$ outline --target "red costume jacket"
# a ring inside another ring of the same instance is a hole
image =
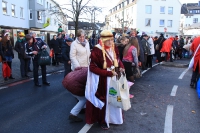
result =
[[[107,77],[112,77],[112,75],[113,75],[111,71],[107,71],[106,69],[103,69],[103,63],[104,63],[102,50],[96,47],[94,47],[91,53],[91,60],[89,68],[90,68],[90,71],[98,75],[99,75],[99,82],[96,94],[95,94],[98,99],[105,103],[106,103],[107,91]],[[105,123],[106,104],[105,107],[104,105],[101,111],[98,107],[97,109],[93,104],[88,101],[87,100],[86,107],[86,123],[88,124],[92,124],[98,121],[100,125]],[[121,68],[125,68],[124,67],[122,63],[119,58],[119,53],[117,48],[115,47],[116,56],[118,60],[120,69]],[[107,67],[109,68],[113,65],[109,58],[106,56]]]
[[[193,69],[195,72],[197,65],[199,68],[199,74],[200,72],[200,49],[199,49],[196,54],[194,58],[194,65]],[[200,37],[196,37],[198,38],[195,38],[192,44],[191,49],[193,52],[194,53],[195,52],[197,48],[200,43]]]
[[[160,52],[168,52],[169,53],[171,49],[173,41],[174,40],[173,37],[170,37],[170,38],[164,41],[161,49]]]

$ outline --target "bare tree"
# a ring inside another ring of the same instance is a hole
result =
[[[84,4],[83,1],[84,0],[71,0],[72,9],[70,9],[64,8],[72,14],[72,16],[67,15],[67,17],[72,19],[72,20],[75,24],[75,35],[77,35],[78,25],[79,19],[83,19],[85,18],[80,18],[80,15],[82,15],[88,11],[84,10],[87,8],[85,8],[87,5],[91,0],[87,0]]]

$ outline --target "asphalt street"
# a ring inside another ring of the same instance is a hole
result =
[[[106,131],[101,129],[96,123],[89,129],[88,133],[148,133],[170,133],[170,129],[174,133],[200,133],[200,101],[197,96],[196,90],[189,87],[191,75],[190,69],[180,80],[179,77],[186,68],[167,67],[165,66],[158,65],[144,73],[142,78],[136,80],[129,92],[135,96],[131,101],[132,107],[129,111],[123,112],[125,119],[123,125],[111,125],[109,130]],[[77,101],[62,85],[63,73],[55,73],[47,77],[49,82],[51,82],[51,86],[35,87],[32,80],[28,80],[14,84],[9,85],[1,88],[0,93],[0,133],[73,133],[77,133],[85,126],[85,122],[77,123],[70,123],[68,119],[70,111]],[[175,91],[174,96],[169,96],[172,92],[172,88],[176,88]],[[79,116],[84,119],[84,114],[80,114]],[[168,111],[171,109],[172,112]]]

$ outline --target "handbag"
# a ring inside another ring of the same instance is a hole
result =
[[[108,102],[109,104],[118,108],[120,108],[126,111],[131,108],[131,106],[129,94],[129,89],[127,80],[125,76],[123,75],[118,79],[120,80],[114,80],[112,77],[111,79],[109,87],[109,97]]]
[[[194,55],[191,60],[189,64],[189,68],[188,66],[189,69],[193,68],[194,64],[194,59],[197,52],[200,46],[200,44],[199,44],[194,54]]]
[[[141,72],[139,68],[135,66],[132,67],[133,71],[133,76],[136,78],[141,78],[142,76]]]
[[[3,62],[2,67],[2,74],[4,78],[12,76],[11,75],[11,70],[7,63],[8,62]]]
[[[48,52],[47,53],[46,49],[44,49],[40,51],[38,55],[38,64],[41,65],[50,65],[51,63],[51,59]]]
[[[52,59],[54,55],[54,53],[53,48],[52,51],[51,49],[49,55]]]

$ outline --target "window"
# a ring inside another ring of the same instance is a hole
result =
[[[172,20],[168,20],[167,28],[168,27],[172,27]]]
[[[151,14],[152,10],[152,6],[150,5],[146,5],[145,8],[146,14]]]
[[[3,14],[7,14],[7,3],[3,1],[2,2],[2,6]]]
[[[37,0],[37,3],[41,4],[42,6],[43,4],[43,0]]]
[[[54,25],[56,25],[56,19],[54,19]]]
[[[145,21],[145,26],[151,26],[151,19],[150,18],[146,18]]]
[[[37,18],[38,20],[42,20],[41,11],[37,11]]]
[[[162,6],[160,8],[160,13],[163,14],[165,13],[165,8],[166,7]]]
[[[188,18],[188,16],[185,17]]]
[[[47,3],[47,10],[48,8],[48,1]]]
[[[29,11],[29,20],[33,20],[33,14],[31,8]]]
[[[168,14],[173,14],[173,7],[168,7]]]
[[[15,5],[12,4],[11,7],[12,16],[15,16]]]
[[[20,18],[23,18],[23,9],[24,8],[20,7]]]
[[[191,15],[193,13],[191,9],[189,12]]]
[[[160,20],[160,27],[164,27],[165,23],[165,20]]]
[[[193,18],[193,23],[198,23],[198,18]]]

